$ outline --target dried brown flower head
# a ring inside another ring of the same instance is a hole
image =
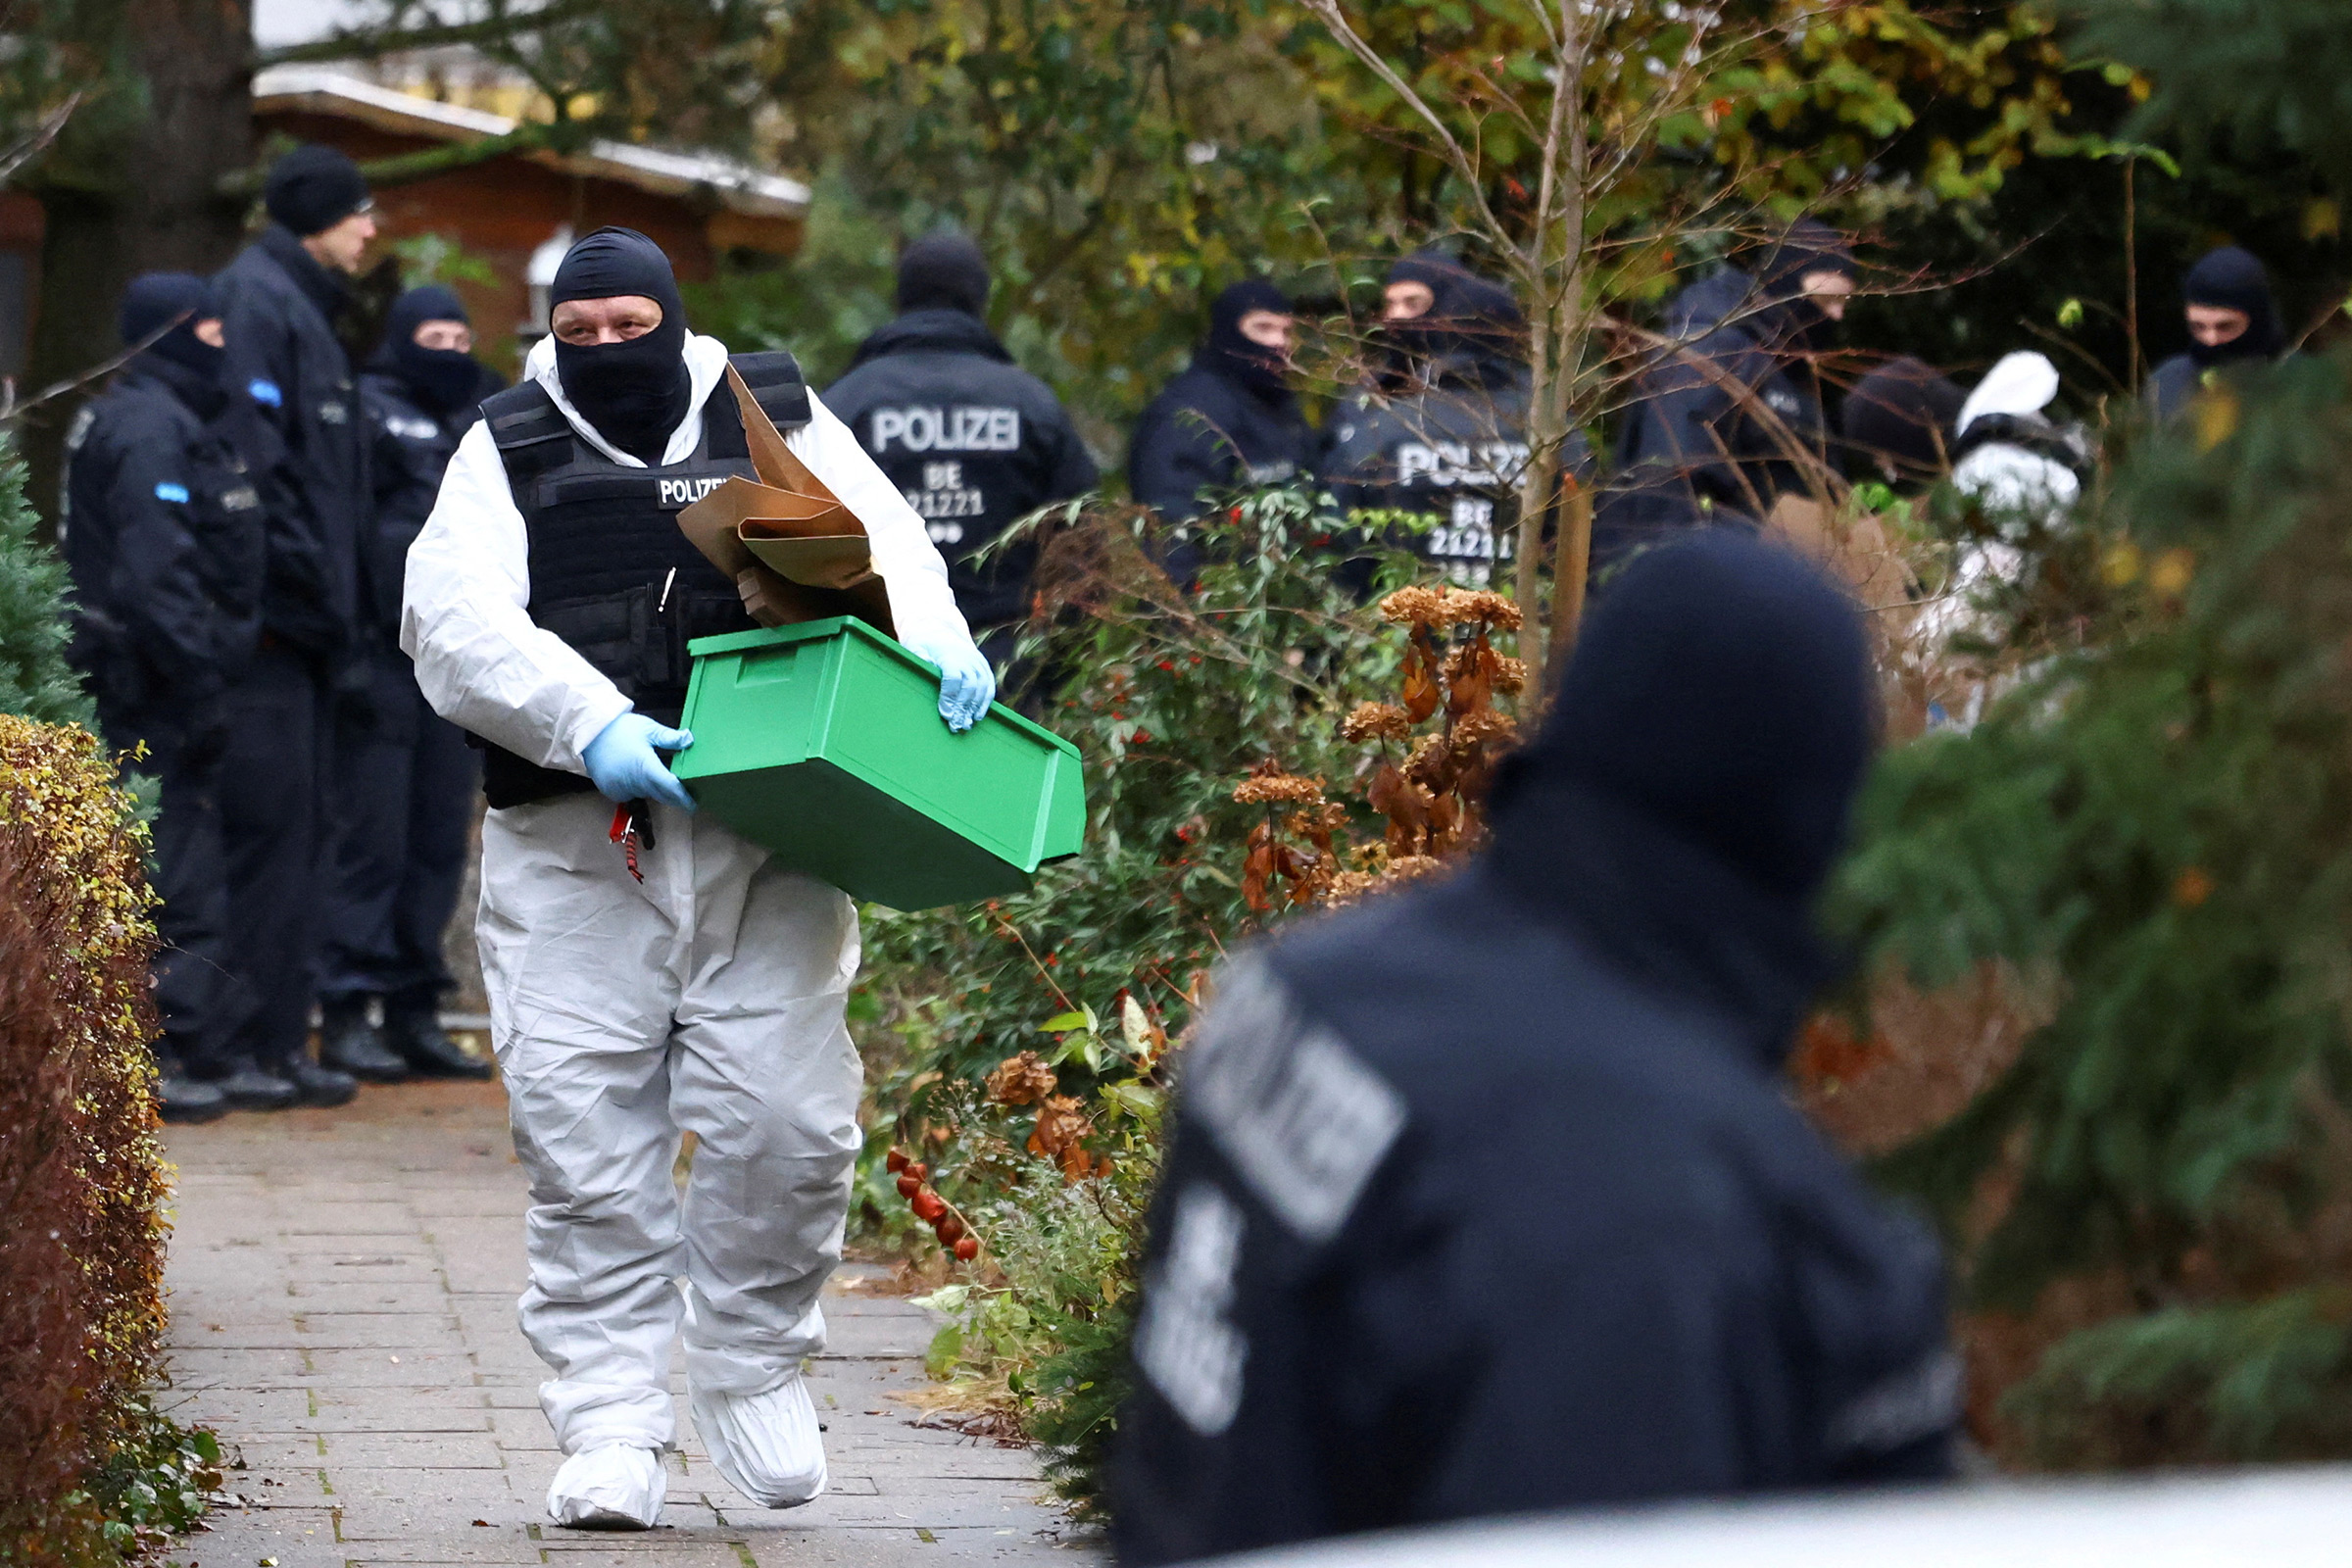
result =
[[[1310,807],[1322,806],[1324,799],[1321,780],[1296,775],[1274,772],[1253,774],[1240,782],[1235,788],[1233,798],[1239,805],[1283,804]]]
[[[1416,880],[1434,875],[1444,870],[1446,862],[1436,857],[1407,855],[1391,858],[1388,863],[1388,877],[1397,881]]]
[[[1398,625],[1442,626],[1450,624],[1453,618],[1451,596],[1446,588],[1432,586],[1413,586],[1392,592],[1381,601],[1380,610],[1385,618]]]
[[[1515,630],[1521,626],[1522,618],[1519,607],[1505,596],[1489,590],[1452,590],[1450,596],[1449,613],[1454,621],[1480,623],[1496,629]]]
[[[1485,741],[1497,740],[1507,743],[1516,739],[1518,732],[1516,724],[1510,717],[1490,710],[1484,710],[1465,715],[1454,723],[1452,737],[1456,749],[1466,749]]]
[[[1373,739],[1400,740],[1409,734],[1412,726],[1410,716],[1403,708],[1394,704],[1366,702],[1357,706],[1343,721],[1341,728],[1344,738],[1352,743],[1362,743]]]
[[[990,1102],[1010,1106],[1028,1105],[1044,1100],[1057,1088],[1057,1077],[1033,1051],[1025,1051],[1001,1062],[988,1076],[983,1086]]]
[[[1515,694],[1524,688],[1526,677],[1526,662],[1521,659],[1499,656],[1494,660],[1494,686],[1496,691],[1505,694]]]

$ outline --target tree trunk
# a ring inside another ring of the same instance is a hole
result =
[[[135,103],[120,133],[103,146],[78,148],[74,171],[43,172],[31,184],[45,206],[46,224],[38,308],[27,384],[32,390],[82,372],[120,350],[114,324],[122,289],[135,275],[158,269],[210,272],[224,265],[240,243],[245,203],[220,194],[222,177],[251,164],[254,137],[251,108],[252,44],[249,0],[128,0],[121,15],[127,36],[121,41],[133,74],[109,84],[110,102],[89,113],[102,114]],[[32,471],[31,497],[46,517],[54,518],[64,433],[85,394],[73,394],[28,415],[21,434]],[[94,50],[107,52],[118,40],[91,39]]]

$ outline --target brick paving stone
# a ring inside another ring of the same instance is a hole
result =
[[[1032,1456],[928,1427],[892,1394],[916,1384],[933,1324],[906,1300],[865,1290],[851,1270],[825,1301],[831,1344],[808,1373],[827,1430],[833,1491],[807,1508],[777,1511],[754,1507],[716,1476],[679,1399],[680,1449],[665,1457],[669,1488],[662,1528],[635,1536],[561,1531],[543,1517],[544,1492],[562,1458],[536,1403],[542,1368],[515,1329],[525,1185],[507,1139],[504,1099],[494,1085],[430,1084],[371,1089],[348,1110],[240,1116],[167,1132],[179,1172],[172,1264],[176,1413],[216,1428],[245,1466],[227,1477],[234,1502],[171,1553],[183,1568],[249,1568],[266,1556],[288,1568],[884,1568],[945,1561],[1102,1563],[1104,1551],[1045,1499]]]

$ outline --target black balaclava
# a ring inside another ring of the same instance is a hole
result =
[[[2262,261],[2241,248],[2230,246],[2211,250],[2194,265],[2182,282],[2182,304],[2239,311],[2249,318],[2248,329],[2229,343],[2209,347],[2190,338],[2186,354],[2201,370],[2243,360],[2274,359],[2287,347],[2267,272]]]
[[[270,217],[299,238],[318,234],[370,204],[370,194],[363,174],[352,159],[337,149],[318,144],[305,144],[281,156],[269,170],[264,188],[264,206]]]
[[[688,415],[692,379],[682,355],[687,335],[684,307],[668,259],[649,237],[626,227],[604,227],[574,243],[560,264],[549,296],[550,309],[568,301],[643,295],[660,305],[663,318],[652,331],[624,342],[576,347],[556,339],[555,354],[559,379],[567,402],[615,447],[651,466],[660,463],[669,438]]]
[[[1408,361],[1459,362],[1482,372],[1509,366],[1524,328],[1524,317],[1507,289],[1472,273],[1445,253],[1433,249],[1418,252],[1392,265],[1385,282],[1418,282],[1432,289],[1433,305],[1422,317],[1383,323],[1383,332]]]
[[[1808,274],[1826,271],[1858,280],[1858,268],[1849,246],[1836,230],[1814,219],[1800,219],[1766,251],[1756,271],[1758,306],[1748,316],[1758,335],[1780,348],[1818,351],[1827,346],[1834,323],[1804,294],[1802,280]]]
[[[134,279],[124,293],[119,312],[119,333],[125,347],[137,345],[171,321],[178,320],[140,355],[141,360],[151,357],[181,367],[208,380],[219,380],[225,361],[225,350],[202,342],[193,331],[197,322],[220,315],[208,282],[198,275],[182,272],[151,272]]]
[[[896,302],[901,312],[947,308],[983,319],[992,284],[986,260],[976,243],[960,231],[945,230],[918,239],[904,250],[899,263]]]
[[[1807,1005],[1836,966],[1813,924],[1813,904],[1843,844],[1850,809],[1872,752],[1876,710],[1861,615],[1847,596],[1795,555],[1733,530],[1707,530],[1636,558],[1592,609],[1546,724],[1532,744],[1507,760],[1493,801],[1494,836],[1484,866],[1541,916],[1557,919],[1613,966],[1648,988],[1730,1019],[1767,1066],[1779,1066]]]
[[[1209,331],[1198,358],[1201,365],[1266,398],[1291,396],[1285,377],[1289,365],[1283,356],[1245,337],[1240,330],[1241,318],[1253,312],[1271,312],[1288,316],[1294,312],[1293,301],[1272,283],[1261,279],[1248,279],[1228,285],[1212,302]]]
[[[1967,393],[1926,362],[1907,357],[1894,359],[1864,376],[1847,395],[1840,416],[1845,442],[1874,461],[1890,460],[1904,478],[1933,478],[1948,468],[1955,457],[1955,426]]]
[[[415,341],[415,333],[428,321],[470,322],[464,303],[452,289],[440,284],[426,284],[405,291],[393,304],[387,316],[385,338],[373,361],[374,367],[398,377],[421,403],[444,414],[458,409],[483,382],[482,367],[467,352],[422,348]]]

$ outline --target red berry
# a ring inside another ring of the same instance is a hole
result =
[[[915,1194],[911,1200],[911,1207],[917,1218],[927,1224],[936,1223],[946,1212],[945,1202],[934,1193],[926,1189]]]
[[[928,1180],[928,1172],[927,1165],[919,1161],[909,1161],[905,1168],[906,1174],[912,1176],[919,1182]]]
[[[909,1160],[904,1152],[895,1147],[888,1152],[885,1163],[887,1171],[895,1174],[906,1169]]]
[[[896,1185],[902,1197],[908,1200],[913,1200],[922,1188],[922,1180],[909,1170],[900,1175],[897,1179]]]
[[[953,1254],[957,1260],[967,1262],[976,1257],[979,1248],[977,1241],[968,1235],[956,1241],[953,1247]]]
[[[942,1215],[934,1224],[934,1230],[942,1245],[951,1245],[964,1235],[964,1225],[953,1212]]]

